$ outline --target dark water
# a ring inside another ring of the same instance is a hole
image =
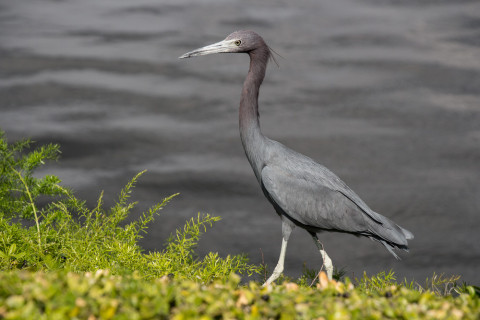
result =
[[[376,211],[386,215],[414,233],[410,254],[402,254],[403,260],[397,261],[377,243],[347,235],[319,234],[335,265],[347,267],[349,276],[393,268],[400,277],[422,279],[435,273],[460,274],[467,281],[479,283],[480,243],[480,7],[479,1],[394,1],[364,0],[248,1],[136,0],[20,1],[0,0],[0,126],[12,140],[28,136],[41,143],[58,142],[63,147],[62,159],[43,170],[59,176],[92,204],[103,189],[110,205],[123,185],[137,172],[147,169],[136,190],[135,200],[141,201],[137,212],[173,193],[181,193],[155,222],[143,244],[148,249],[159,248],[170,232],[200,211],[224,217],[202,240],[199,252],[248,253],[255,264],[261,261],[260,247],[272,269],[278,257],[281,234],[280,221],[263,196],[244,155],[238,135],[237,107],[248,62],[246,55],[221,55],[178,61],[177,57],[185,52],[221,39],[236,29],[255,29],[284,58],[279,58],[280,68],[271,64],[261,94],[262,129],[266,135],[312,157],[338,174]],[[287,253],[286,274],[297,276],[304,261],[310,267],[320,266],[321,259],[306,231],[294,230]]]

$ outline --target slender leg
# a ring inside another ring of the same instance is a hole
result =
[[[294,225],[286,218],[282,218],[282,242],[280,254],[278,262],[272,274],[262,286],[263,287],[267,286],[278,278],[282,273],[284,269],[284,263],[287,245],[290,234],[294,227]]]
[[[316,234],[314,233],[310,233],[314,241],[322,256],[323,261],[323,265],[327,274],[328,279],[332,281],[333,271],[333,264],[331,259],[326,252],[323,247],[323,245],[319,240]]]

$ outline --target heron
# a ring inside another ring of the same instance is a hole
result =
[[[321,232],[340,232],[367,237],[381,243],[395,258],[400,259],[392,249],[400,249],[408,251],[408,240],[413,238],[413,234],[386,217],[374,211],[334,173],[314,160],[264,136],[260,130],[258,98],[260,87],[264,79],[267,66],[273,52],[261,37],[256,32],[243,30],[233,32],[222,41],[193,50],[180,56],[180,59],[219,53],[247,53],[250,58],[250,65],[242,90],[239,111],[239,127],[241,140],[247,158],[260,185],[264,195],[272,205],[282,221],[282,241],[278,262],[273,272],[262,286],[267,286],[276,280],[283,272],[287,244],[292,231],[296,226],[304,229],[311,235],[321,255],[327,276],[331,281],[333,274],[333,263],[317,236]]]

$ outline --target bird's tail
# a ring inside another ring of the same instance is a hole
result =
[[[413,239],[414,237],[413,233],[410,232],[410,231],[403,228],[397,225],[397,227],[399,227],[407,240]]]
[[[381,215],[379,215],[381,218],[381,224],[373,221],[370,226],[371,238],[383,244],[386,248],[395,258],[400,259],[393,249],[401,249],[408,252],[408,240],[413,239],[414,235],[406,229],[399,226],[389,219]]]

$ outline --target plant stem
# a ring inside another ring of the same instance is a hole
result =
[[[32,197],[27,184],[20,172],[12,168],[12,169],[19,177],[21,181],[25,188],[26,194],[28,195],[29,201],[33,211],[35,218],[36,225],[37,229],[38,241],[39,249],[41,249],[41,236],[40,232],[39,221],[35,205]]]

